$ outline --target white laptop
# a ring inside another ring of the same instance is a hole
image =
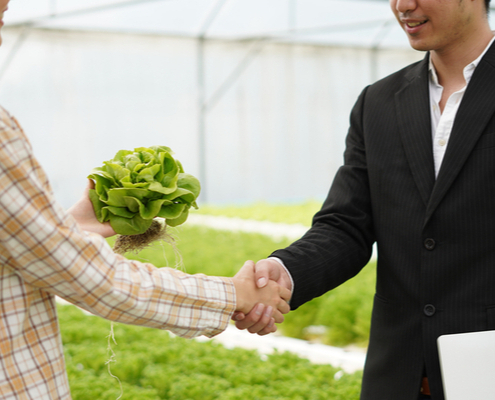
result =
[[[459,334],[443,335],[438,338],[438,345],[441,369],[446,400],[468,400],[475,399],[488,400],[495,399],[495,331],[485,331],[481,332]]]

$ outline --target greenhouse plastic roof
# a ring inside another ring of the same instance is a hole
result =
[[[18,0],[10,3],[8,13],[5,18],[7,25],[18,25],[65,29],[89,30],[137,33],[245,40],[261,39],[298,41],[331,45],[374,47],[382,48],[387,47],[407,46],[407,40],[391,13],[388,0]]]

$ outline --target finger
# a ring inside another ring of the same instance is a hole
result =
[[[88,185],[87,185],[89,189],[94,189],[95,187],[95,183],[92,179],[88,179]]]
[[[290,310],[290,306],[285,300],[281,299],[280,300],[277,304],[277,310],[284,314],[287,314]]]
[[[257,333],[259,336],[263,336],[268,334],[273,333],[277,331],[277,327],[275,324],[275,320],[272,318],[270,322],[267,326],[259,332]]]
[[[270,260],[264,259],[266,260],[261,260],[256,263],[255,268],[255,280],[259,289],[267,285],[269,279],[277,281],[279,279],[280,275],[279,267],[277,261]]]
[[[235,275],[235,277],[244,278],[252,278],[254,271],[255,265],[253,261],[249,260],[247,260]]]
[[[286,288],[281,286],[280,289],[280,297],[286,301],[287,302],[289,301],[292,295],[292,291]]]
[[[279,324],[283,322],[284,321],[284,317],[282,313],[280,311],[276,310],[273,312],[273,316],[272,316],[275,322]]]
[[[264,309],[264,311],[260,320],[247,330],[251,333],[257,333],[261,331],[268,326],[271,321],[273,313],[273,307],[269,306]]]
[[[235,325],[238,329],[242,330],[247,329],[251,327],[257,323],[262,317],[264,309],[264,305],[262,304],[257,304],[245,317],[243,320],[239,321],[236,322]]]
[[[236,274],[235,276],[249,276],[250,272],[252,274],[254,270],[255,265],[253,261],[249,260],[247,260],[239,270]]]
[[[241,312],[234,312],[234,313],[231,318],[234,321],[241,321],[245,319],[245,314]]]

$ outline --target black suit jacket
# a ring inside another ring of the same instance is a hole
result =
[[[441,334],[495,329],[495,46],[491,46],[476,69],[459,108],[444,159],[436,180],[434,174],[428,83],[428,57],[370,86],[363,91],[352,111],[344,158],[345,162],[338,172],[320,212],[315,215],[312,227],[304,237],[287,248],[272,254],[284,261],[296,284],[291,305],[295,308],[339,285],[359,272],[368,261],[375,241],[378,249],[377,283],[372,318],[370,342],[364,374],[361,398],[365,400],[417,400],[422,375],[425,367],[434,400],[444,399],[436,341]]]

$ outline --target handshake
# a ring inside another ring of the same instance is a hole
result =
[[[239,271],[232,279],[236,290],[236,311],[232,318],[236,323],[237,329],[246,329],[251,333],[256,333],[260,335],[265,335],[276,331],[275,323],[281,323],[284,319],[283,315],[290,311],[289,301],[291,296],[292,282],[290,277],[286,270],[279,262],[274,259],[264,259],[255,264],[253,261],[247,261]]]
[[[236,311],[232,317],[238,329],[248,329],[249,332],[264,335],[276,331],[275,323],[281,323],[284,319],[283,315],[290,311],[289,301],[292,293],[292,281],[286,269],[275,259],[267,259],[257,262],[247,261],[235,276],[231,278],[236,290]],[[68,211],[75,219],[83,230],[99,234],[104,237],[109,237],[116,234],[109,222],[100,223],[96,216],[92,203],[89,196],[90,190],[95,188],[94,180],[89,180],[84,193],[80,200],[73,206]]]

